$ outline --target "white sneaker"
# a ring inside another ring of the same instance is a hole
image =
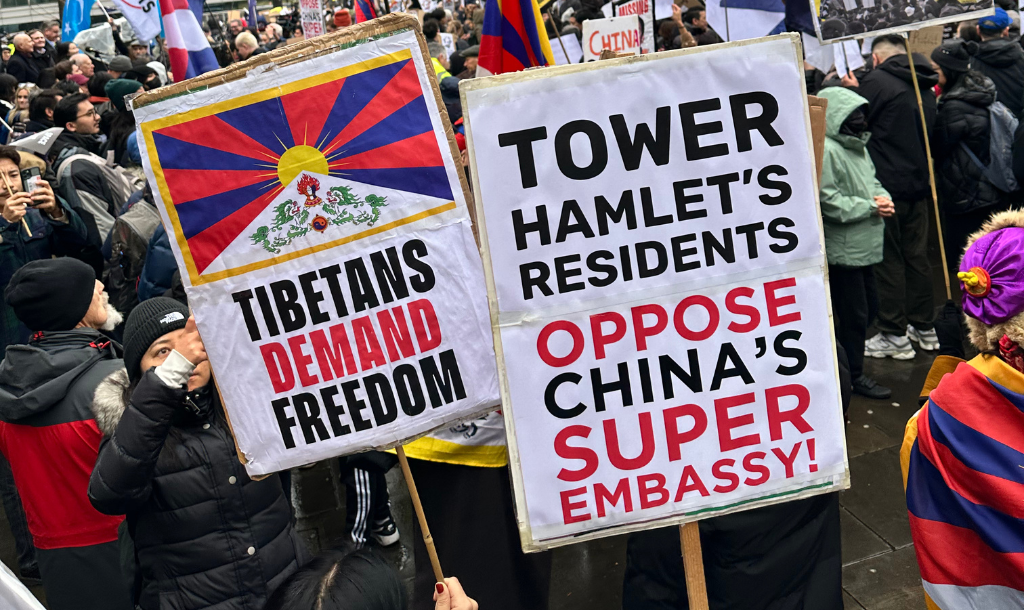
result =
[[[939,344],[935,330],[931,329],[926,331],[920,331],[911,325],[907,325],[907,338],[911,341],[917,343],[922,350],[931,351],[939,350]]]
[[[867,340],[865,344],[864,356],[875,358],[883,358],[890,357],[899,360],[909,360],[914,358],[916,354],[915,350],[906,336],[897,336],[884,333],[879,333]]]

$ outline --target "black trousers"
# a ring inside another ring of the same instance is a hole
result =
[[[444,574],[458,577],[468,596],[476,600],[482,608],[508,610],[547,610],[551,571],[551,554],[547,552],[526,554],[522,551],[513,508],[514,503],[507,469],[470,467],[411,459],[410,464]],[[415,535],[415,554],[416,576],[411,610],[434,610],[433,598],[435,580],[417,521]]]
[[[341,477],[346,489],[346,531],[351,541],[359,548],[365,544],[373,528],[375,522],[385,521],[390,515],[390,498],[385,477],[387,470],[383,465],[379,467],[363,459],[341,460]]]
[[[852,379],[856,380],[863,374],[864,344],[868,328],[878,311],[878,298],[876,284],[872,267],[849,267],[837,265],[829,265],[829,278],[834,324],[837,341],[843,347],[847,354]]]
[[[928,233],[930,224],[928,207],[931,203],[927,198],[916,201],[894,201],[896,214],[885,219],[884,248],[884,260],[874,266],[879,297],[879,310],[876,323],[878,330],[884,333],[900,336],[905,335],[908,323],[920,330],[930,330],[933,326],[935,307],[930,265],[927,254]]]
[[[19,568],[23,575],[26,570],[38,569],[36,557],[36,551],[28,527],[27,520],[19,494],[16,488],[10,465],[6,458],[0,453],[0,497],[15,544]]]
[[[120,543],[116,540],[105,544],[55,549],[37,549],[37,556],[48,608],[52,610],[131,610],[131,582],[122,569]]]
[[[838,494],[833,493],[699,521],[699,526],[709,604],[711,610],[839,610],[843,608],[840,528]],[[677,526],[629,534],[623,592],[623,610],[688,610],[689,605]]]

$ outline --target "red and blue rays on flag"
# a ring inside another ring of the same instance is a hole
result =
[[[374,7],[371,0],[356,0],[355,5],[355,19],[356,23],[359,23],[374,19],[377,17]]]
[[[979,610],[1024,606],[1024,376],[994,356],[980,356],[944,377],[916,418],[917,435],[910,448],[906,495],[912,533],[923,583],[933,608]]]
[[[178,82],[218,69],[219,65],[206,37],[200,26],[195,13],[191,10],[188,0],[160,0],[160,5],[167,48],[174,80]]]
[[[479,67],[492,74],[520,71],[530,67],[555,65],[547,34],[536,0],[490,0],[486,5],[478,63]]]
[[[152,136],[165,184],[195,268],[200,275],[288,185],[281,183],[279,163],[285,152],[302,146],[301,155],[324,155],[330,174],[360,183],[451,200],[453,195],[413,60],[406,56],[397,61],[258,102],[154,130]]]

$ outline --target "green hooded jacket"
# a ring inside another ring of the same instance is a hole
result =
[[[876,178],[875,168],[866,146],[870,134],[866,132],[859,137],[839,133],[842,124],[853,111],[868,103],[865,98],[843,87],[827,87],[817,94],[829,100],[826,115],[826,137],[820,186],[820,203],[824,226],[826,256],[829,264],[857,267],[863,267],[881,262],[883,258],[884,220],[875,213],[874,196],[890,196]]]

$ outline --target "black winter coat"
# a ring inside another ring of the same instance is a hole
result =
[[[913,201],[930,196],[929,174],[919,110],[912,82],[908,55],[894,55],[862,77],[857,92],[869,101],[868,119],[871,138],[868,143],[868,149],[875,166],[878,179],[894,200]],[[937,76],[927,59],[917,54],[914,61],[929,130],[935,120],[936,104],[931,88],[937,84]]]
[[[959,143],[964,142],[983,164],[989,165],[990,126],[989,107],[996,99],[996,88],[991,80],[977,72],[968,72],[950,91],[942,96],[934,129],[932,147],[934,152],[939,202],[945,214],[960,214],[1003,203],[1005,195],[985,178],[982,170],[970,157]]]
[[[258,481],[250,480],[238,459],[232,438],[218,413],[221,407],[208,389],[205,401],[189,393],[190,405],[199,405],[197,415],[186,409],[186,389],[167,387],[152,370],[146,373],[132,394],[129,406],[124,407],[128,376],[123,369],[109,376],[96,391],[93,408],[99,428],[106,434],[89,485],[89,498],[99,512],[126,515],[142,585],[138,603],[142,610],[260,610],[271,592],[306,560],[306,552],[293,527],[291,510],[277,475]]]
[[[971,68],[993,80],[997,93],[997,100],[1005,105],[1015,117],[1019,117],[1024,109],[1024,51],[1019,42],[1004,38],[999,38],[980,43],[979,49],[971,61]]]

